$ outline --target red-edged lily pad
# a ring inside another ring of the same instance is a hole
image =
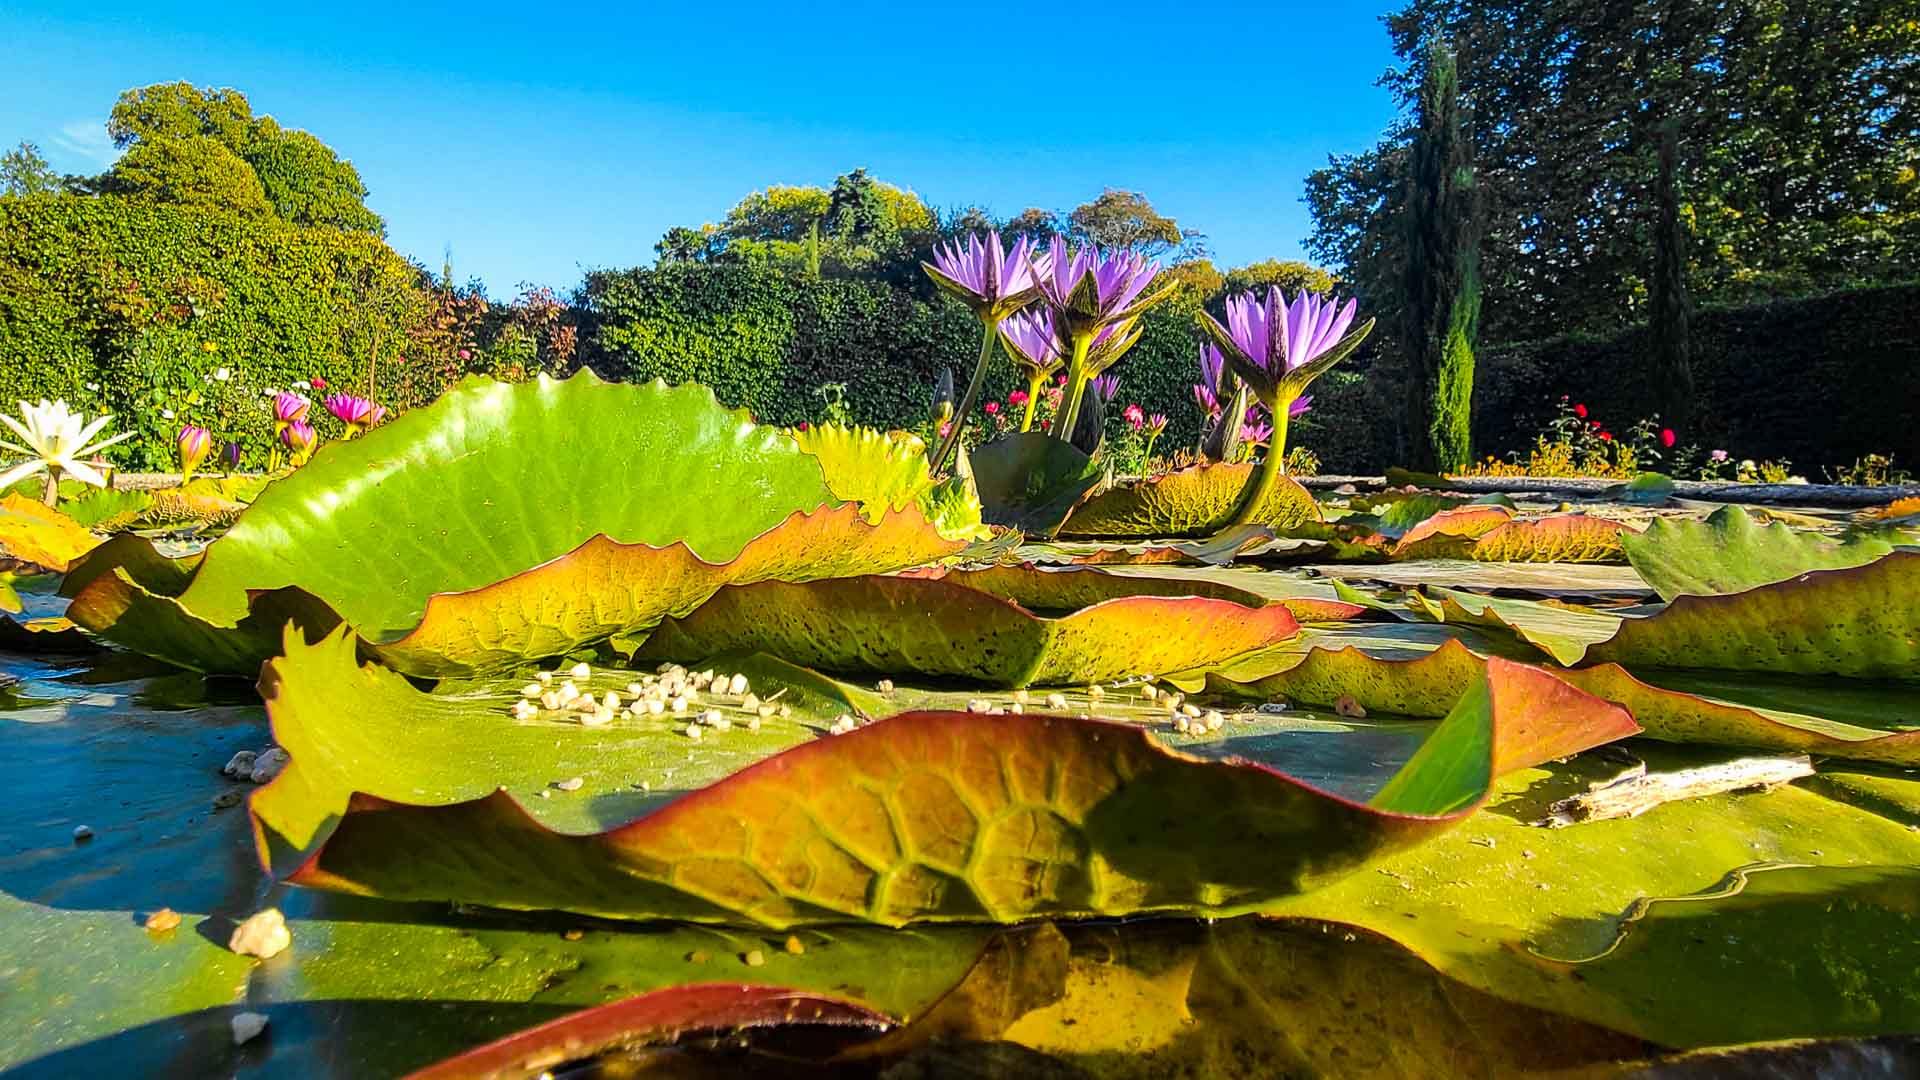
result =
[[[1621,537],[1636,530],[1623,522],[1580,514],[1568,514],[1533,520],[1510,521],[1481,535],[1470,550],[1470,558],[1487,562],[1547,562],[1576,563],[1625,561]]]
[[[648,639],[641,657],[689,662],[720,653],[763,652],[803,665],[837,671],[958,677],[998,686],[1083,684],[1206,666],[1285,641],[1299,626],[1286,605],[1267,605],[1259,596],[1211,582],[1108,574],[1090,568],[1047,570],[1024,566],[963,572],[851,577],[803,583],[770,582],[722,590],[691,615],[666,622]]]
[[[293,763],[250,803],[263,854],[300,884],[401,899],[457,900],[506,908],[552,908],[629,918],[666,917],[775,926],[857,920],[892,925],[924,920],[1013,921],[1039,917],[1238,911],[1342,877],[1376,856],[1408,847],[1459,822],[1485,799],[1496,776],[1637,732],[1628,714],[1536,668],[1495,660],[1405,766],[1366,805],[1323,791],[1279,771],[1286,761],[1205,760],[1166,749],[1140,726],[1054,716],[911,712],[795,747],[631,819],[572,834],[551,829],[507,791],[459,799],[509,779],[474,776],[444,755],[483,754],[489,726],[460,701],[423,694],[391,670],[357,666],[351,636],[341,631],[312,646],[290,634],[285,655],[267,665],[261,687],[278,740]],[[424,804],[428,789],[454,793],[448,802]],[[452,749],[432,756],[415,751],[423,744]]]
[[[1646,684],[1615,663],[1556,673],[1562,680],[1627,709],[1650,738],[1679,743],[1699,743],[1799,752],[1900,765],[1920,765],[1920,731],[1892,733],[1817,718],[1749,707]],[[1428,655],[1412,659],[1379,659],[1358,648],[1311,650],[1293,667],[1245,683],[1217,674],[1208,675],[1208,691],[1238,698],[1282,699],[1306,705],[1332,706],[1344,699],[1375,713],[1420,717],[1444,715],[1464,691],[1481,677],[1487,661],[1458,641],[1449,641]]]

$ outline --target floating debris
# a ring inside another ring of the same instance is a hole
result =
[[[766,962],[766,958],[762,950],[755,949],[749,951],[744,954],[743,960],[746,965],[750,967],[762,967]]]
[[[279,954],[291,945],[291,933],[281,912],[276,908],[267,908],[251,916],[239,924],[230,936],[228,948],[237,954],[257,957],[264,960]]]
[[[145,929],[154,933],[164,933],[176,929],[180,924],[182,920],[181,916],[170,908],[164,907],[150,914],[144,922]]]
[[[1359,719],[1367,717],[1367,710],[1350,695],[1342,694],[1333,703],[1336,714],[1343,717]]]
[[[262,1034],[269,1024],[269,1017],[261,1013],[248,1011],[235,1014],[229,1022],[234,1046],[243,1045]]]
[[[575,776],[564,780],[558,781],[553,784],[556,789],[567,792],[579,791],[584,785],[583,777]]]

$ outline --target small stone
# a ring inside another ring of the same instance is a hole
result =
[[[750,732],[759,732],[761,725],[761,716],[755,716],[747,719],[745,723],[746,729]]]
[[[735,695],[745,694],[749,687],[749,680],[745,674],[736,673],[731,678],[728,685],[728,692]]]
[[[221,770],[224,775],[238,779],[245,778],[250,775],[254,762],[257,756],[257,752],[249,750],[243,750],[235,753]]]
[[[569,675],[573,678],[583,680],[590,678],[591,674],[591,670],[588,664],[584,662],[580,662],[575,664],[569,671]]]
[[[562,933],[563,940],[573,942],[582,940],[584,936],[584,931],[579,928],[569,928]]]
[[[722,721],[723,716],[719,709],[709,709],[702,713],[700,718],[701,722],[709,726],[716,726]]]
[[[1224,715],[1217,710],[1208,710],[1203,718],[1206,730],[1210,732],[1218,732],[1223,728],[1225,721]]]
[[[766,959],[762,950],[755,949],[749,951],[744,955],[743,959],[746,965],[750,967],[759,967],[764,966]]]
[[[1025,689],[1016,689],[1012,695],[1014,702],[1022,704],[1028,703],[1030,699],[1029,691]]]
[[[747,693],[740,704],[743,709],[757,711],[761,704],[760,698],[751,693]]]
[[[790,718],[792,715],[791,705],[782,704],[779,709],[779,715],[783,718]]]
[[[1181,705],[1181,713],[1189,719],[1199,719],[1202,715],[1202,711],[1196,706],[1191,704]]]
[[[523,698],[532,699],[538,698],[543,693],[543,688],[541,684],[537,682],[533,682],[525,685],[520,689],[520,693]]]
[[[666,710],[666,703],[658,698],[649,698],[645,704],[645,710],[648,715],[663,715]],[[684,713],[685,709],[676,708],[676,713]]]
[[[877,692],[884,694],[892,694],[895,690],[895,683],[890,679],[880,679],[876,685]]]
[[[598,727],[605,726],[611,723],[615,715],[612,711],[603,707],[587,711],[583,710],[578,721],[585,727]]]
[[[212,801],[212,808],[216,811],[227,809],[240,804],[245,798],[241,791],[229,790],[216,795]]]
[[[145,921],[144,926],[149,932],[162,933],[176,929],[182,921],[181,916],[170,908],[163,907],[149,915]]]
[[[73,834],[73,838],[76,843],[84,842],[90,840],[93,835],[93,831],[90,826],[82,824],[74,827]]]
[[[671,702],[672,712],[677,715],[685,715],[689,710],[693,701],[685,694],[674,696]],[[657,701],[649,702],[649,711],[658,711],[653,706],[663,704]]]
[[[576,776],[553,783],[556,789],[567,792],[579,791],[584,785],[584,778]]]
[[[269,959],[288,948],[291,943],[291,935],[281,912],[276,908],[267,908],[251,916],[236,927],[229,939],[228,948],[237,954]]]
[[[536,672],[535,680],[542,686],[547,686],[551,684],[553,679],[553,673],[545,671]]]
[[[995,706],[988,709],[988,715],[997,716],[1007,715],[1007,709],[1003,707]]]
[[[537,716],[540,710],[538,706],[532,702],[523,699],[515,702],[510,711],[516,720],[525,721]]]
[[[687,959],[690,963],[703,964],[709,960],[709,954],[702,950],[694,950],[688,954]]]
[[[543,799],[551,799],[551,791],[547,789],[542,789],[536,794]]]
[[[755,710],[757,718],[762,719],[772,718],[777,712],[777,707],[770,703],[763,703]]]
[[[626,691],[631,697],[638,698],[647,692],[648,686],[638,682],[631,682],[626,685]]]
[[[1183,715],[1176,714],[1173,723],[1175,731],[1182,734],[1189,734],[1191,727],[1190,721]]]
[[[1105,692],[1103,687],[1097,684],[1087,686],[1086,693],[1089,698],[1096,701],[1103,698]]]
[[[722,732],[728,732],[731,728],[731,720],[723,715],[710,714],[713,718],[707,722],[717,731]]]
[[[1015,702],[1007,707],[1007,711],[1016,715],[1024,715],[1025,705],[1019,702]]]
[[[562,682],[557,689],[559,700],[564,704],[570,704],[579,698],[581,693],[575,683],[570,679]]]
[[[603,707],[610,710],[616,710],[621,706],[622,700],[619,694],[614,691],[610,690],[605,692],[602,699]]]
[[[557,692],[550,690],[542,693],[539,700],[540,705],[544,710],[555,711],[561,709],[563,705]]]
[[[1349,718],[1365,718],[1368,711],[1350,695],[1341,695],[1334,701],[1334,709],[1337,715]]]
[[[690,739],[699,740],[702,736],[702,732],[700,726],[696,723],[689,723],[685,729],[685,733]]]
[[[989,713],[992,707],[991,703],[984,699],[979,699],[970,699],[967,704],[967,711],[971,713]]]
[[[1149,702],[1154,702],[1159,695],[1159,692],[1156,687],[1150,684],[1142,684],[1141,691],[1143,699]]]
[[[256,758],[249,776],[250,780],[257,784],[265,784],[278,776],[291,761],[290,753],[278,747],[274,747],[259,754]]]
[[[790,935],[784,945],[785,951],[791,955],[802,955],[805,951],[805,944],[796,936]]]
[[[243,1045],[262,1034],[268,1026],[269,1018],[264,1014],[256,1012],[241,1012],[234,1015],[230,1021],[231,1032],[234,1045]]]
[[[1064,694],[1055,692],[1047,695],[1045,702],[1047,708],[1057,710],[1065,710],[1068,706],[1068,701]]]

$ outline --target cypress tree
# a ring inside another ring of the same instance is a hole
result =
[[[1471,461],[1470,423],[1475,347],[1481,303],[1477,194],[1470,147],[1462,130],[1455,55],[1436,38],[1428,43],[1426,68],[1417,100],[1417,127],[1409,158],[1405,212],[1404,345],[1408,360],[1405,428],[1412,442],[1410,466],[1425,471],[1460,470]]]
[[[1687,264],[1685,231],[1680,215],[1678,188],[1678,139],[1676,125],[1669,121],[1660,128],[1655,193],[1656,217],[1650,277],[1650,334],[1655,352],[1654,382],[1664,418],[1670,426],[1685,427],[1690,423],[1693,406],[1694,382],[1691,366],[1691,304],[1686,284]]]

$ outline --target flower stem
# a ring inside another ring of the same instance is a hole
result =
[[[1045,373],[1037,372],[1029,377],[1028,390],[1028,396],[1024,415],[1020,431],[1024,433],[1031,430],[1037,406],[1038,397],[1046,380]]]
[[[1054,419],[1051,433],[1057,439],[1070,444],[1078,418],[1083,394],[1087,381],[1085,364],[1094,335],[1088,334],[1076,337],[1067,374],[1067,395],[1060,412]]]
[[[42,498],[44,505],[51,507],[56,505],[58,498],[58,487],[62,470],[56,466],[49,466]]]
[[[941,445],[933,464],[933,471],[937,472],[943,467],[958,445],[972,408],[981,390],[997,339],[994,327],[990,325],[983,325],[984,335],[981,351],[976,368],[954,416],[951,429],[946,439]]]
[[[1273,431],[1268,447],[1255,476],[1243,492],[1241,499],[1226,527],[1230,528],[1261,523],[1256,520],[1275,489],[1284,470],[1286,453],[1285,448],[1290,409],[1293,398],[1282,400],[1277,394],[1273,400],[1263,401],[1272,415]]]

